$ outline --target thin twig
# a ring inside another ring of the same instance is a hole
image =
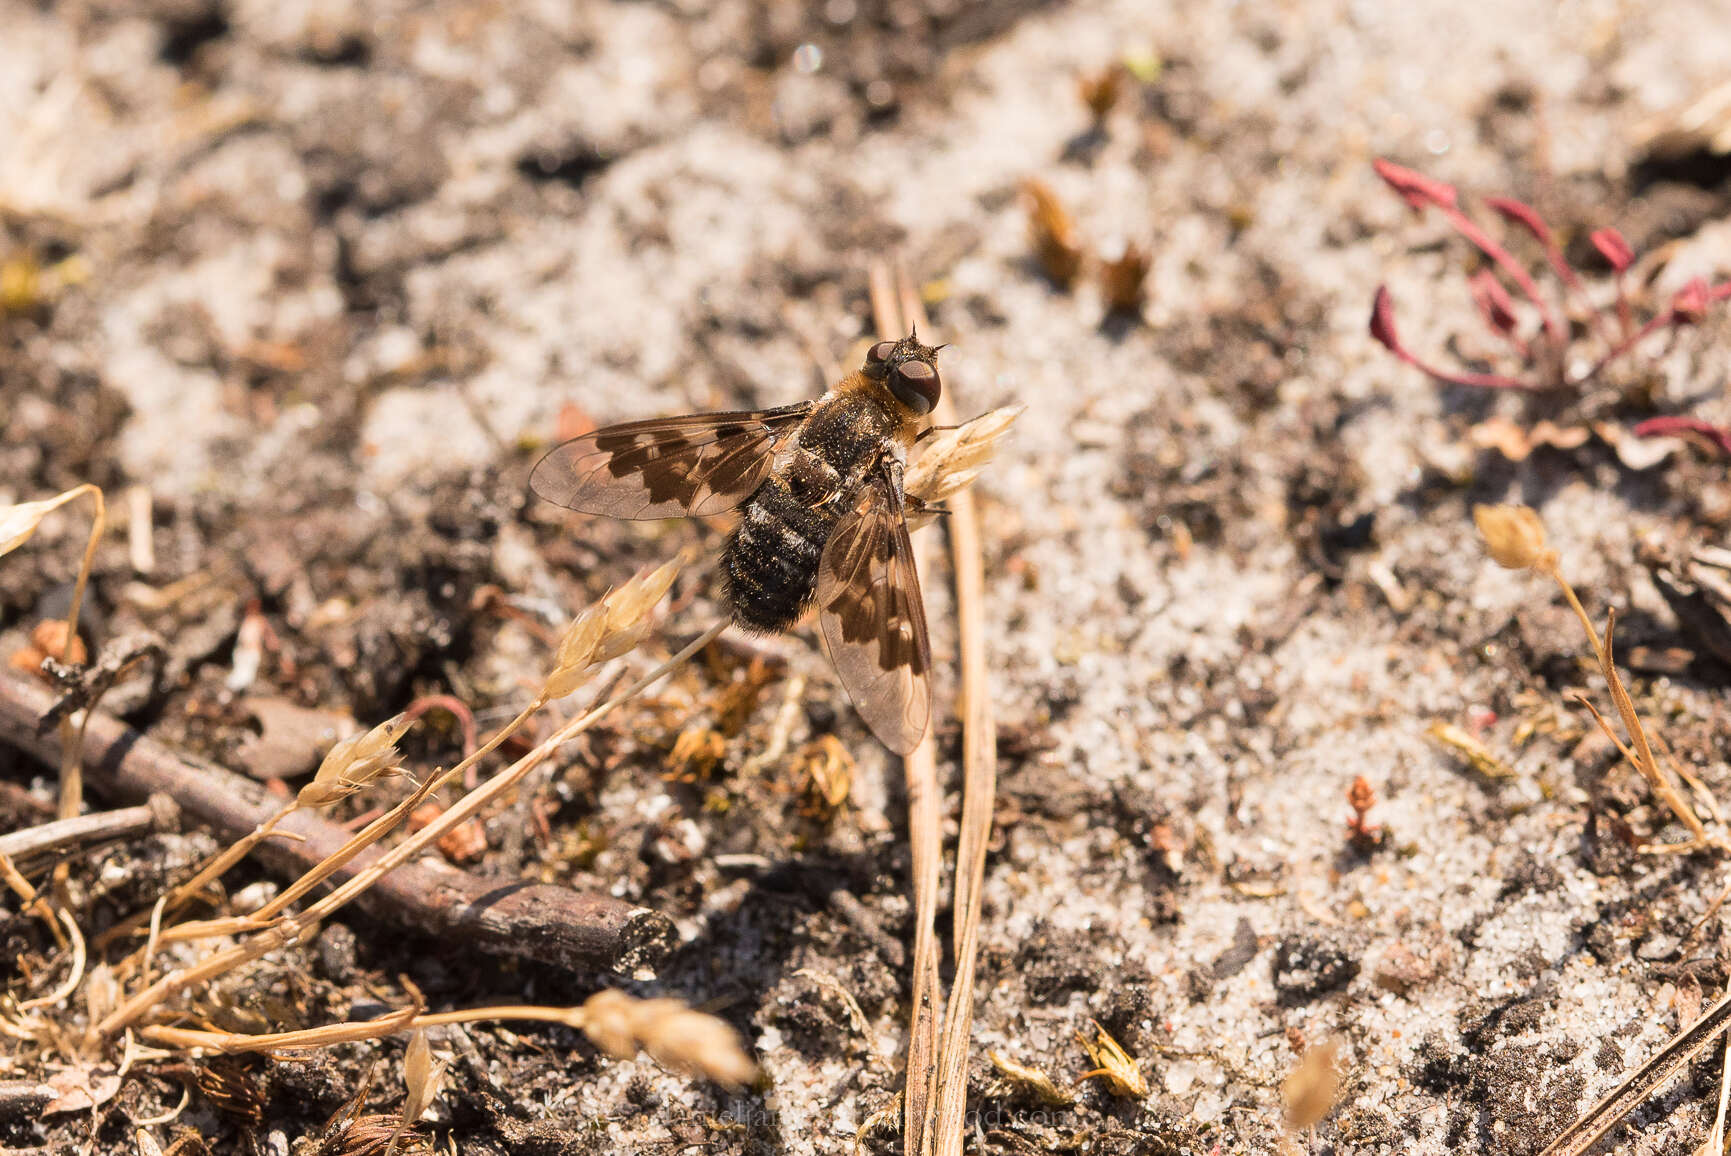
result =
[[[0,835],[0,853],[17,862],[46,855],[61,855],[68,848],[133,837],[158,831],[173,830],[178,825],[179,809],[165,796],[157,796],[148,804],[59,820]]]
[[[652,968],[671,948],[676,938],[669,920],[658,913],[608,896],[577,893],[561,887],[477,876],[429,862],[404,864],[381,881],[367,898],[370,909],[398,923],[498,954],[527,957],[565,967],[641,973]],[[239,839],[278,810],[279,804],[254,781],[211,766],[196,763],[143,736],[112,716],[93,712],[83,759],[93,787],[104,795],[143,799],[160,792],[173,798],[189,820],[209,825],[221,839]],[[52,764],[60,754],[55,735],[39,731],[36,723],[55,703],[54,693],[30,678],[0,671],[0,739]],[[350,833],[312,813],[299,813],[279,828],[295,838],[268,841],[256,850],[261,859],[298,876],[349,841]]]
[[[1731,994],[1727,994],[1688,1028],[1680,1033],[1620,1085],[1579,1118],[1542,1152],[1540,1156],[1581,1156],[1598,1140],[1649,1096],[1684,1068],[1731,1024]]]

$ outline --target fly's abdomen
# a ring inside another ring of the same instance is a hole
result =
[[[783,477],[773,476],[765,480],[741,508],[741,520],[729,538],[722,561],[722,572],[735,623],[750,632],[784,632],[804,614],[814,597],[820,556],[836,520],[832,514],[812,508],[795,496]]]

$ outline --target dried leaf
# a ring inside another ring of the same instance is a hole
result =
[[[1433,738],[1463,755],[1475,770],[1489,779],[1505,779],[1514,777],[1517,773],[1506,763],[1491,752],[1487,746],[1456,725],[1438,721],[1433,723],[1426,732]]]
[[[1136,1061],[1097,1021],[1090,1020],[1098,1036],[1092,1043],[1080,1031],[1076,1035],[1093,1062],[1097,1065],[1096,1069],[1083,1075],[1080,1079],[1101,1078],[1112,1093],[1122,1098],[1139,1100],[1147,1096],[1150,1088]]]
[[[81,1065],[65,1069],[50,1076],[45,1083],[56,1092],[55,1098],[41,1110],[40,1115],[44,1117],[63,1113],[88,1111],[109,1101],[118,1093],[122,1080],[114,1068],[106,1066],[99,1067]]]
[[[1029,200],[1028,215],[1031,239],[1041,267],[1054,283],[1067,290],[1074,284],[1081,270],[1084,255],[1073,220],[1050,186],[1037,178],[1029,178],[1022,187]]]

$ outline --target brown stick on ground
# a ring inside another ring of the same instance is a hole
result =
[[[429,859],[407,863],[383,877],[360,903],[400,925],[492,953],[523,957],[570,968],[647,976],[677,942],[671,922],[658,912],[606,896],[577,893],[561,887],[478,877]],[[107,714],[97,713],[88,722],[83,757],[89,787],[119,800],[142,800],[157,792],[172,797],[189,821],[203,823],[229,841],[247,834],[282,806],[252,780],[175,753]],[[0,671],[0,740],[54,765],[61,751],[57,732],[37,725],[55,700],[53,693],[34,680]],[[298,874],[344,845],[350,833],[304,811],[293,814],[277,827],[286,838],[273,838],[256,849],[260,858],[286,872]],[[357,857],[337,881],[370,864],[381,852],[373,847]]]

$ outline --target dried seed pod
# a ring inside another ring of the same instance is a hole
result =
[[[1031,241],[1042,269],[1055,284],[1066,290],[1074,285],[1082,268],[1084,253],[1078,238],[1075,223],[1050,186],[1037,178],[1028,178],[1021,186],[1029,199],[1028,214]]]
[[[1297,1068],[1282,1083],[1282,1094],[1288,1126],[1295,1130],[1303,1130],[1320,1122],[1332,1107],[1339,1090],[1340,1078],[1335,1064],[1338,1048],[1337,1041],[1328,1040],[1305,1051]]]
[[[29,539],[47,514],[81,495],[85,486],[59,494],[49,499],[20,503],[0,509],[0,555],[6,554],[20,546]]]
[[[1517,505],[1475,505],[1473,513],[1475,522],[1491,556],[1498,565],[1510,569],[1548,569],[1555,564],[1556,554],[1547,548],[1545,530],[1536,512],[1529,507]]]
[[[411,1127],[419,1120],[438,1095],[446,1065],[442,1062],[435,1063],[425,1029],[417,1029],[412,1035],[404,1057],[404,1069],[407,1092],[402,1113],[402,1126]]]
[[[1075,1103],[1075,1096],[1066,1090],[1059,1088],[1048,1074],[1042,1069],[1021,1064],[1002,1055],[995,1050],[989,1050],[987,1056],[995,1070],[1013,1087],[1026,1091],[1041,1103],[1055,1107],[1069,1107]]]

